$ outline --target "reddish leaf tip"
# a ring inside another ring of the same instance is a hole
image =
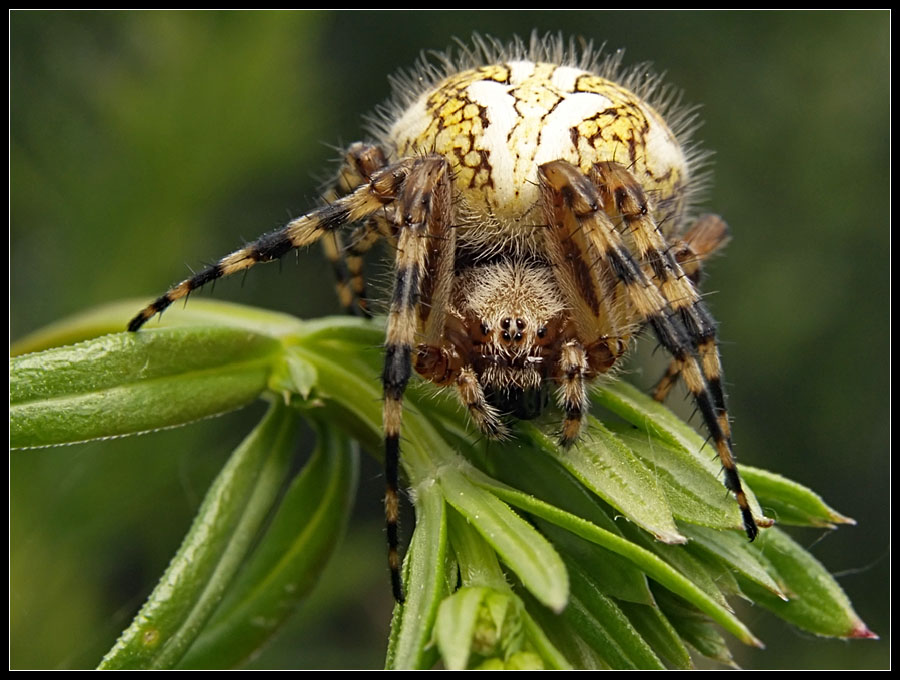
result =
[[[869,629],[864,622],[858,620],[847,637],[857,639],[872,639],[876,640],[880,639],[877,633],[874,632]]]

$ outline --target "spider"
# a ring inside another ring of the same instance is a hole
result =
[[[382,380],[386,485],[385,510],[392,589],[397,600],[403,601],[398,538],[398,470],[404,392],[414,370],[429,382],[454,389],[477,428],[492,440],[508,436],[510,419],[533,419],[544,409],[551,389],[563,416],[558,443],[571,447],[582,430],[591,382],[616,367],[636,333],[648,326],[673,359],[653,395],[661,401],[680,377],[691,393],[723,467],[725,486],[734,494],[750,541],[759,533],[735,464],[715,323],[699,293],[700,262],[724,244],[729,232],[720,218],[707,215],[683,230],[704,155],[688,145],[693,115],[643,67],[623,71],[620,51],[602,58],[589,44],[581,49],[556,37],[503,44],[475,35],[473,47],[463,46],[457,60],[439,55],[437,66],[423,58],[416,69],[393,80],[394,100],[380,112],[373,131],[376,142],[351,144],[328,201],[278,230],[264,235],[173,287],[141,311],[128,325],[130,332],[200,286],[322,240],[339,276],[338,289],[343,305],[369,312],[361,258],[378,240],[387,239],[395,248],[393,287],[388,309]],[[355,223],[345,248],[338,230]]]

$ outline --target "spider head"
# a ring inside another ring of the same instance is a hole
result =
[[[503,260],[475,267],[465,273],[466,283],[459,289],[467,291],[467,296],[460,306],[464,309],[463,324],[468,347],[468,361],[475,371],[489,404],[500,412],[521,419],[530,419],[539,415],[547,401],[546,385],[553,363],[552,355],[562,329],[564,306],[558,296],[551,271],[543,264],[525,260],[518,261]]]

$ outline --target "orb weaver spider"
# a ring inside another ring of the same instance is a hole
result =
[[[699,292],[700,262],[727,241],[727,226],[716,216],[703,217],[681,237],[704,155],[688,145],[692,112],[678,107],[677,97],[641,68],[623,71],[620,52],[603,58],[588,45],[581,50],[557,37],[505,45],[476,36],[473,47],[463,47],[457,60],[441,56],[437,65],[422,60],[416,70],[393,80],[394,99],[381,113],[373,131],[374,143],[351,144],[328,201],[276,231],[264,235],[175,286],[142,310],[127,326],[132,331],[200,286],[322,240],[337,271],[348,272],[337,284],[343,305],[368,312],[361,257],[381,238],[395,245],[393,287],[388,309],[382,380],[386,486],[385,509],[392,588],[397,601],[403,601],[398,531],[400,440],[404,393],[414,370],[430,383],[453,388],[478,429],[492,440],[508,436],[509,418],[532,419],[544,408],[551,385],[563,417],[558,443],[566,448],[578,439],[586,412],[590,383],[616,366],[639,330],[648,326],[673,359],[654,393],[661,401],[680,376],[694,399],[724,470],[724,485],[734,494],[750,541],[759,533],[736,467],[715,324]],[[344,248],[338,230],[356,223]]]

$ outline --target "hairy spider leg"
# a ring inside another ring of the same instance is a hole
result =
[[[557,401],[564,414],[564,419],[560,436],[560,444],[565,447],[571,446],[577,438],[580,432],[583,420],[588,410],[587,375],[589,371],[588,358],[586,353],[580,342],[576,340],[570,340],[562,346],[557,367],[559,387],[557,394]]]
[[[699,217],[682,238],[677,240],[671,245],[670,250],[684,273],[698,289],[704,274],[702,263],[710,257],[720,251],[730,240],[730,231],[725,221],[717,215],[707,214]],[[669,364],[666,371],[652,390],[652,396],[656,401],[663,402],[677,382],[680,374],[680,367],[677,361],[672,360]]]
[[[385,222],[372,215],[353,230],[349,238],[350,246],[345,246],[341,234],[335,231],[321,241],[324,252],[333,269],[338,300],[345,311],[369,318],[373,315],[369,308],[363,271],[363,255],[383,236],[390,236],[390,231],[384,227]],[[386,166],[387,162],[381,149],[374,145],[358,142],[351,145],[346,152],[342,166],[332,188],[323,195],[326,202],[331,203],[355,190],[360,186],[370,181],[374,173]]]
[[[543,165],[539,172],[542,208],[547,222],[544,233],[544,248],[553,266],[553,273],[566,301],[573,327],[563,331],[572,337],[560,347],[553,376],[558,385],[557,402],[565,414],[559,443],[566,448],[576,441],[587,413],[587,380],[607,372],[625,352],[634,324],[624,315],[624,307],[616,301],[616,283],[608,269],[599,269],[594,265],[598,257],[583,228],[574,222],[559,191],[547,181]],[[598,329],[608,329],[610,334],[598,334]]]
[[[722,385],[722,371],[716,336],[716,324],[690,279],[686,276],[672,254],[667,242],[652,217],[648,199],[639,182],[629,170],[614,161],[595,164],[589,176],[599,190],[605,212],[611,219],[620,221],[615,227],[622,226],[647,277],[652,280],[671,308],[680,319],[691,340],[706,382],[712,394],[722,431],[730,438],[730,430]],[[685,367],[678,365],[679,373]]]
[[[370,182],[361,186],[353,192],[292,221],[282,228],[267,234],[228,255],[191,277],[174,286],[142,310],[128,325],[128,330],[137,331],[152,317],[168,308],[172,303],[187,296],[193,291],[212,281],[251,268],[257,264],[277,260],[292,249],[308,246],[347,223],[362,220],[394,201],[412,165],[412,160],[397,163],[376,173]]]
[[[719,412],[718,399],[709,384],[694,348],[695,342],[684,324],[689,315],[680,310],[676,312],[661,291],[644,272],[605,212],[602,192],[592,181],[573,165],[565,161],[554,161],[540,166],[540,180],[548,200],[552,202],[554,217],[572,233],[581,231],[596,253],[595,266],[609,270],[623,287],[625,295],[640,324],[649,324],[664,347],[679,362],[685,382],[700,410],[725,472],[725,485],[735,496],[743,518],[745,532],[752,541],[759,532],[737,471],[728,431],[722,427],[727,420],[727,413]]]
[[[386,485],[385,510],[389,562],[393,592],[397,602],[403,602],[398,526],[399,504],[398,473],[404,391],[411,376],[413,348],[417,345],[420,318],[424,323],[425,335],[438,333],[443,327],[444,305],[431,305],[432,294],[447,295],[442,288],[452,284],[453,247],[450,224],[451,202],[450,171],[446,160],[439,156],[427,156],[415,160],[400,192],[394,213],[399,229],[393,289],[387,323],[384,367],[382,376],[384,397],[383,410]]]

